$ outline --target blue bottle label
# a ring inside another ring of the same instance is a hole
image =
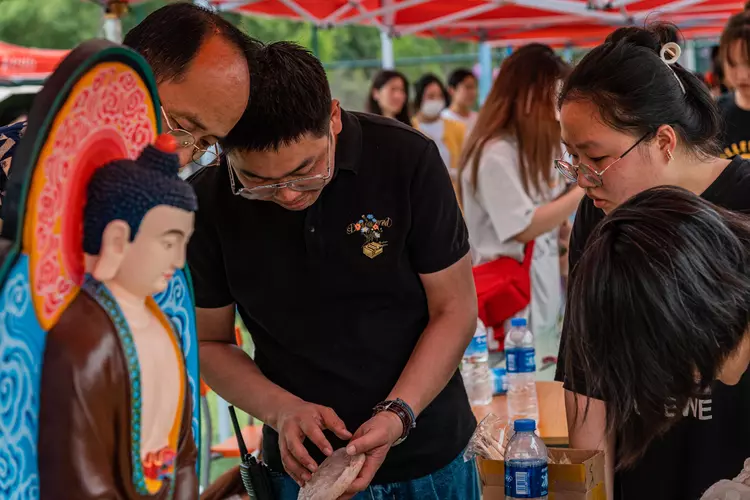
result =
[[[520,463],[516,463],[512,460],[505,463],[505,491],[506,497],[515,498],[538,498],[548,496],[548,467],[546,463],[530,464],[526,460]]]
[[[471,356],[485,354],[487,353],[487,339],[486,335],[479,335],[473,337],[466,351],[467,356]]]
[[[535,358],[535,352],[534,348],[514,348],[506,351],[506,364],[508,373],[532,373],[536,371]]]
[[[492,370],[492,374],[494,386],[494,394],[503,394],[507,393],[507,379],[506,370],[501,368],[495,368]]]

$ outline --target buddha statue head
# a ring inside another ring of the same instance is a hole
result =
[[[177,175],[180,167],[174,138],[168,135],[161,135],[153,146],[147,146],[137,160],[118,160],[99,168],[93,175],[88,185],[83,217],[83,248],[85,256],[85,271],[104,284],[114,284],[134,296],[144,298],[165,290],[173,274],[185,264],[186,247],[193,230],[194,213],[197,209],[197,198],[191,186]]]

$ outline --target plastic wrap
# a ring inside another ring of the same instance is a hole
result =
[[[505,450],[514,433],[513,426],[507,418],[502,418],[490,413],[477,426],[464,453],[464,460],[469,461],[478,457],[489,460],[504,460]],[[548,455],[549,463],[563,465],[572,463],[569,457],[564,453],[556,459],[550,454],[548,448]]]
[[[512,434],[512,429],[507,418],[501,418],[491,413],[479,423],[472,436],[464,454],[464,460],[469,461],[479,457],[490,460],[503,460],[505,449]]]
[[[743,471],[733,480],[724,480],[717,483],[710,488],[704,495],[701,500],[750,500],[750,459],[746,459]]]

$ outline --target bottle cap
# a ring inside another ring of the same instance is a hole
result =
[[[511,319],[511,326],[514,327],[526,327],[527,325],[527,320],[524,318],[515,318]]]
[[[514,421],[514,432],[532,432],[536,430],[536,422],[531,419],[521,419]]]

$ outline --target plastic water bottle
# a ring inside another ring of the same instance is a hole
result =
[[[501,367],[496,367],[491,369],[492,379],[493,377],[494,393],[496,395],[502,395],[507,393],[507,372],[505,368]]]
[[[488,358],[489,358],[487,342],[487,331],[483,323],[477,319],[477,327],[474,335],[470,343],[465,352],[461,366],[461,372],[468,395],[471,404],[475,406],[487,405],[492,401],[493,393],[493,383],[489,368]]]
[[[505,494],[506,500],[526,499],[541,500],[548,500],[548,453],[545,444],[535,433],[536,427],[535,421],[528,419],[522,419],[514,421],[514,429],[515,433],[509,442],[505,454]]]
[[[505,341],[505,347],[507,378],[507,393],[508,415],[511,422],[520,419],[531,419],[538,423],[539,418],[538,401],[536,389],[536,370],[534,340],[532,332],[528,329],[526,320],[522,318],[514,318],[511,322],[511,327],[506,334]]]

